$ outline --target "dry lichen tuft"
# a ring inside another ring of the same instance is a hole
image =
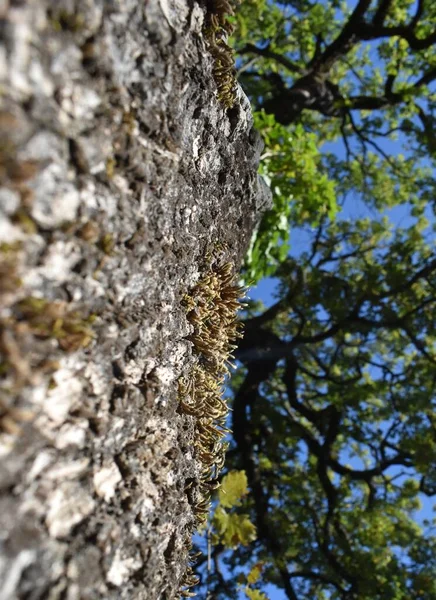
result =
[[[233,342],[241,336],[240,323],[237,318],[237,311],[243,306],[239,300],[245,293],[245,289],[237,284],[232,262],[211,269],[210,273],[203,278],[184,299],[188,319],[195,329],[191,337],[199,361],[188,377],[181,379],[179,383],[180,411],[195,418],[195,453],[202,466],[202,471],[198,496],[193,507],[197,526],[203,525],[207,520],[211,504],[210,500],[212,491],[219,486],[218,479],[219,472],[223,468],[228,444],[222,440],[230,430],[226,426],[229,409],[223,397],[223,387],[235,346]],[[190,565],[181,583],[182,587],[188,588],[180,592],[183,597],[196,595],[188,589],[198,583]]]
[[[218,90],[218,99],[226,109],[233,107],[236,96],[235,92],[236,84],[234,61],[234,51],[227,43],[227,38],[233,31],[234,27],[228,20],[228,16],[234,16],[234,11],[232,6],[228,0],[213,0],[211,9],[208,15],[208,21],[205,31],[205,36],[207,40],[210,52],[214,60],[213,70],[213,74]]]

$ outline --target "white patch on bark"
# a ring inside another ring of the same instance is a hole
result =
[[[27,474],[26,479],[29,483],[35,480],[46,468],[49,465],[56,459],[56,454],[52,451],[42,451],[35,459],[30,470]]]
[[[75,365],[73,365],[74,357],[69,357],[63,361],[60,367],[53,375],[53,379],[56,385],[48,392],[43,401],[43,409],[46,415],[56,424],[62,425],[71,409],[75,403],[80,401],[83,387],[83,382],[77,376],[77,356]]]
[[[80,483],[74,482],[67,482],[55,490],[48,499],[48,505],[49,507],[46,522],[51,537],[60,538],[66,537],[71,531],[73,527],[79,523],[93,511],[95,503],[91,496],[84,491]]]
[[[133,571],[141,566],[142,561],[134,558],[133,557],[122,559],[120,551],[117,550],[109,571],[107,574],[107,581],[118,587],[123,583],[129,579],[130,575]]]
[[[110,466],[104,467],[95,473],[93,478],[94,488],[98,496],[103,497],[106,502],[109,502],[111,498],[115,495],[116,488],[118,484],[122,479],[121,473],[114,462]]]
[[[45,477],[50,480],[63,480],[76,479],[86,472],[90,462],[88,458],[84,458],[75,461],[61,462],[47,471]]]
[[[14,191],[7,188],[0,188],[0,210],[8,215],[13,215],[19,207],[20,203],[20,197],[18,193]],[[4,224],[2,220],[2,225]]]
[[[80,419],[82,420],[75,419],[74,424],[67,423],[59,429],[59,433],[55,441],[55,444],[58,449],[64,449],[70,446],[75,446],[82,449],[85,445],[86,439],[86,433],[89,427],[87,419]]]
[[[31,215],[40,226],[48,228],[54,228],[66,222],[70,222],[75,220],[80,202],[80,195],[75,186],[65,180],[65,166],[53,163],[46,168],[33,180],[32,185],[34,192],[34,203],[31,211]]]
[[[76,245],[71,242],[65,243],[61,241],[54,243],[50,246],[46,256],[44,262],[41,266],[28,271],[27,275],[22,280],[24,285],[30,288],[41,288],[44,282],[48,280],[60,284],[70,279],[70,272],[73,266],[77,263],[80,258]]]
[[[4,559],[0,555],[0,580],[3,581],[3,586],[0,592],[0,600],[10,600],[14,598],[14,593],[21,576],[22,572],[34,562],[36,558],[36,551],[32,550],[24,550],[17,555],[12,563]]]
[[[93,394],[96,396],[100,396],[104,394],[107,390],[107,374],[102,366],[94,363],[89,363],[86,368],[84,373],[86,378],[88,379],[92,389]]]
[[[8,243],[10,244],[16,241],[25,239],[26,235],[23,231],[19,226],[12,225],[9,221],[2,219],[0,222],[0,242]]]

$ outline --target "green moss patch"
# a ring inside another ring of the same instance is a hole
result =
[[[204,31],[208,46],[209,51],[213,58],[213,76],[217,86],[218,92],[218,99],[226,109],[232,108],[235,102],[236,96],[236,76],[234,56],[234,51],[227,43],[228,36],[233,32],[233,26],[228,19],[229,16],[234,16],[234,10],[231,4],[228,0],[213,0],[212,7],[208,13],[206,22],[207,24]]]
[[[223,441],[229,430],[226,426],[229,409],[223,397],[224,382],[229,370],[235,340],[241,336],[240,323],[237,318],[237,311],[243,306],[238,299],[245,294],[245,289],[237,284],[237,280],[232,262],[213,267],[199,282],[184,299],[188,320],[195,327],[191,339],[198,361],[189,375],[179,381],[179,391],[180,411],[195,418],[195,454],[202,466],[201,480],[199,488],[199,496],[193,508],[198,528],[206,524],[211,505],[211,492],[219,486],[218,475],[224,465],[228,444]],[[190,565],[182,581],[182,587],[188,588],[179,592],[186,598],[195,594],[188,589],[198,583]]]

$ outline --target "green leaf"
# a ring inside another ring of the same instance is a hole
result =
[[[257,562],[252,568],[250,572],[247,576],[247,581],[249,584],[253,584],[257,582],[260,578],[262,573],[263,564],[265,564],[262,562]]]
[[[222,543],[229,548],[235,548],[240,545],[245,546],[256,539],[256,528],[251,522],[248,516],[244,514],[241,515],[233,513],[228,513],[223,507],[218,507],[213,518],[213,525],[217,532]]]
[[[263,593],[256,589],[252,589],[247,586],[244,590],[246,595],[249,599],[250,600],[268,600],[267,596]]]
[[[240,505],[242,499],[248,492],[248,486],[247,477],[245,471],[231,471],[224,476],[219,491],[219,501],[222,507],[231,508]]]

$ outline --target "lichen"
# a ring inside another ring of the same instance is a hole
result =
[[[227,18],[235,15],[234,10],[229,0],[213,0],[206,19],[206,26],[204,31],[208,46],[209,51],[213,58],[213,76],[217,86],[218,92],[218,99],[226,109],[232,108],[235,102],[236,96],[235,90],[237,86],[234,56],[234,51],[227,43],[228,36],[232,34],[234,28]]]
[[[190,338],[198,361],[190,373],[179,381],[179,404],[181,412],[194,417],[195,437],[195,455],[202,468],[198,495],[193,510],[197,527],[205,525],[211,506],[211,492],[219,486],[218,476],[224,465],[225,455],[228,445],[223,439],[230,431],[226,426],[229,409],[223,395],[225,379],[229,372],[235,340],[241,336],[240,323],[237,318],[237,311],[242,305],[239,300],[245,293],[245,288],[238,286],[232,262],[220,265],[212,266],[208,272],[183,300],[188,319],[194,328]],[[181,582],[182,588],[187,588],[180,591],[182,596],[187,597],[196,595],[188,589],[198,583],[190,565]]]

